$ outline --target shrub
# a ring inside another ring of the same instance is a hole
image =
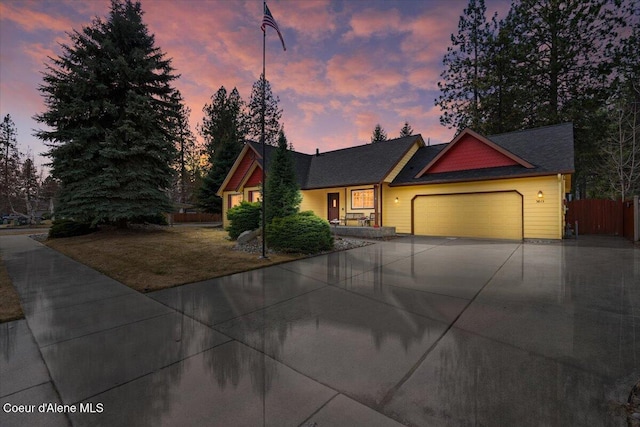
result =
[[[260,223],[261,205],[259,202],[253,203],[243,201],[237,206],[232,208],[227,211],[227,219],[231,221],[231,223],[226,229],[232,239],[235,241],[242,232],[259,228]]]
[[[303,212],[283,218],[274,218],[272,222],[267,225],[266,234],[267,242],[271,248],[285,252],[308,253],[315,253],[332,249],[334,243],[329,224],[327,221],[318,217],[310,212]]]
[[[75,221],[70,219],[53,220],[48,236],[50,238],[58,238],[78,236],[88,234],[96,231],[98,229],[89,224]]]

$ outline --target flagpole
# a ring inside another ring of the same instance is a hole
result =
[[[263,29],[263,58],[262,79],[262,93],[261,132],[262,154],[262,192],[261,196],[262,202],[262,254],[260,258],[265,259],[267,258],[266,253],[266,238],[265,234],[266,226],[266,220],[265,216],[266,212],[265,208],[266,190],[265,172],[266,168],[265,141],[265,117],[266,103],[265,99],[266,81],[266,36],[266,29]],[[263,11],[266,10],[266,0],[263,0]]]

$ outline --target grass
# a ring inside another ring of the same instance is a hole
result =
[[[19,297],[13,286],[7,271],[0,256],[0,323],[6,322],[19,319],[24,318],[24,314],[20,302]],[[6,225],[0,225],[0,228],[6,228],[2,232],[2,236],[12,235],[33,234],[33,228],[39,228],[48,229],[49,223],[36,226],[32,226],[10,227]]]
[[[0,323],[6,322],[23,318],[24,316],[20,303],[19,297],[12,284],[1,257],[0,258]]]
[[[219,228],[187,227],[176,227],[167,229],[141,230],[102,230],[92,234],[75,237],[49,240],[44,244],[123,283],[128,286],[141,292],[147,292],[258,268],[299,258],[295,255],[271,254],[267,260],[259,259],[257,254],[233,250],[235,243],[226,239],[227,233]]]

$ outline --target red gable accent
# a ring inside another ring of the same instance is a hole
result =
[[[518,165],[519,163],[503,154],[490,147],[471,135],[464,135],[448,152],[429,168],[428,172],[436,173],[496,167]]]
[[[253,172],[244,185],[246,187],[255,187],[259,185],[262,181],[262,171],[260,167],[261,166],[259,166],[255,168]]]
[[[223,191],[236,191],[239,185],[246,174],[250,168],[253,161],[255,161],[253,154],[254,153],[250,150],[245,153],[243,158],[232,176],[229,180]]]
[[[529,169],[535,167],[525,160],[517,156],[486,138],[467,128],[459,134],[414,177],[419,178],[426,173],[434,173],[467,170],[489,168],[514,165],[519,165]]]

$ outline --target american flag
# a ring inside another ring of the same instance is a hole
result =
[[[265,2],[264,5],[264,15],[263,20],[261,28],[264,33],[266,30],[266,26],[269,26],[276,30],[279,37],[282,43],[283,49],[286,51],[285,43],[284,42],[283,37],[276,22],[271,13]]]

